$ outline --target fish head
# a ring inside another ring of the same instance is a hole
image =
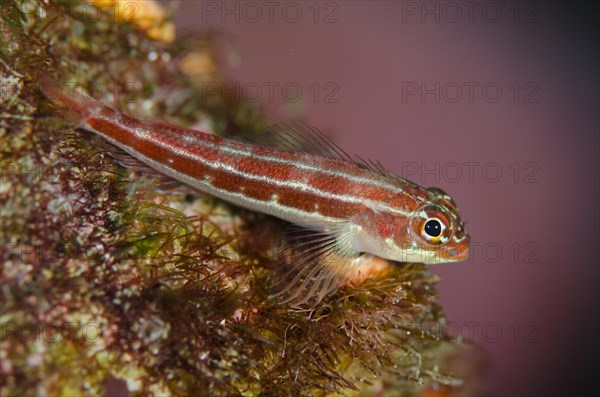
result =
[[[397,238],[401,243],[405,254],[419,262],[430,264],[462,261],[469,257],[469,236],[460,217],[460,213],[453,199],[440,188],[426,188],[427,202],[408,216],[405,229],[400,229]]]
[[[455,203],[449,195],[439,188],[432,188],[426,189],[418,188],[419,200],[414,201],[410,210],[403,206],[399,211],[379,211],[375,208],[369,211],[369,216],[362,222],[361,233],[354,241],[354,247],[362,252],[367,252],[391,260],[401,262],[414,262],[430,264],[456,262],[467,259],[469,255],[469,236],[466,231]]]

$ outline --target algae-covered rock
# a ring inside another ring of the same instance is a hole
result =
[[[36,83],[41,75],[49,75],[61,82],[61,89],[80,89],[116,108],[140,118],[159,119],[225,134],[256,131],[268,124],[257,106],[216,93],[201,93],[202,82],[222,80],[215,58],[214,32],[179,40],[173,37],[168,15],[156,2],[139,8],[142,20],[123,17],[123,3],[102,1],[79,2],[11,1],[2,2],[0,54],[1,246],[2,264],[0,328],[0,395],[7,395],[425,395],[474,394],[480,374],[474,348],[445,336],[443,311],[436,302],[435,279],[422,264],[398,264],[385,276],[342,288],[313,309],[295,310],[268,299],[272,263],[268,247],[281,223],[261,215],[235,209],[215,199],[177,189],[162,189],[160,179],[120,166],[100,140],[74,125],[39,93]]]

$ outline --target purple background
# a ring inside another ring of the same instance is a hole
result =
[[[425,186],[439,186],[451,194],[458,204],[475,245],[469,262],[434,266],[433,272],[441,276],[440,297],[452,326],[448,329],[478,342],[490,354],[491,368],[485,384],[489,395],[553,395],[597,389],[598,351],[598,200],[599,160],[598,7],[587,3],[561,2],[496,2],[477,4],[471,13],[466,3],[432,2],[296,2],[284,9],[284,2],[272,3],[272,19],[266,3],[183,1],[175,15],[179,32],[217,27],[223,34],[221,56],[229,78],[240,83],[239,87],[265,107],[276,122],[300,116],[329,134],[347,151],[380,161],[389,169]],[[407,89],[424,86],[432,90],[439,82],[439,102],[434,94],[410,95]],[[299,101],[286,105],[285,97],[295,99],[296,86],[303,90]],[[477,84],[470,99],[467,84]],[[268,85],[276,83],[271,101]],[[472,176],[465,162],[474,162]],[[462,97],[458,98],[456,87],[462,87]],[[496,86],[503,90],[496,99]]]

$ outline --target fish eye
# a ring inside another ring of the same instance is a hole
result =
[[[431,219],[426,222],[424,226],[424,230],[426,234],[432,237],[438,237],[441,233],[442,226],[439,220],[435,219]]]
[[[449,242],[453,234],[454,227],[451,215],[446,208],[439,205],[428,204],[415,211],[415,215],[411,223],[411,230],[414,236],[429,244],[438,246],[443,245]]]
[[[423,224],[421,232],[422,236],[428,241],[434,243],[440,242],[442,235],[446,228],[444,224],[440,219],[436,218],[428,218]]]

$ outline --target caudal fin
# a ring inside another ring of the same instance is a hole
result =
[[[74,122],[78,126],[84,125],[87,119],[104,111],[110,109],[98,101],[89,96],[85,95],[71,85],[61,83],[46,75],[38,79],[38,86],[41,92],[53,103],[64,108],[66,113],[67,118]]]

